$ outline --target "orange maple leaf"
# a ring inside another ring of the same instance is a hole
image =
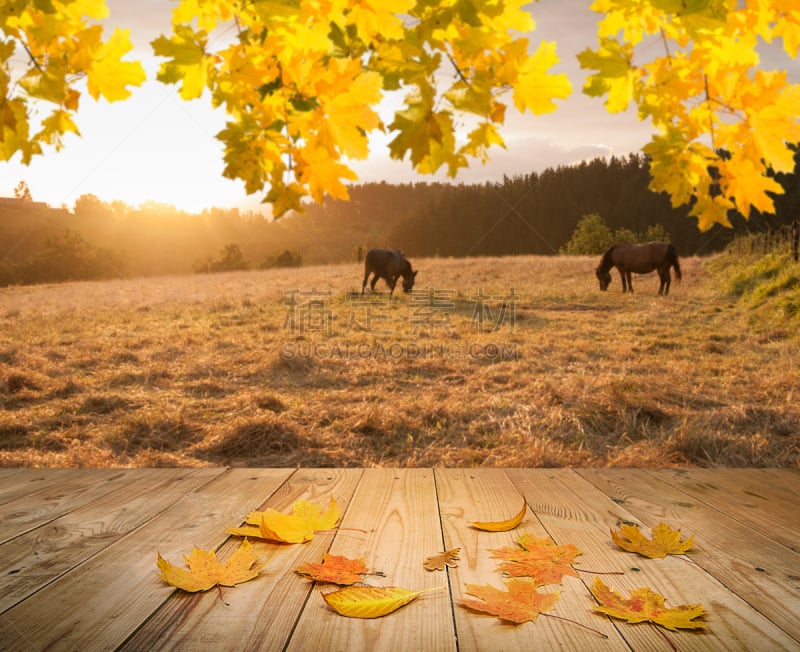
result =
[[[680,540],[681,536],[680,530],[675,530],[670,526],[660,522],[652,531],[652,540],[645,537],[641,532],[638,525],[631,525],[621,524],[619,534],[611,529],[611,536],[614,542],[626,551],[638,553],[649,558],[664,558],[668,554],[684,554],[692,548],[694,541],[694,535],[683,541]]]
[[[488,613],[507,621],[519,624],[529,621],[534,622],[539,614],[552,609],[560,596],[560,591],[545,593],[539,593],[535,583],[527,579],[512,578],[505,581],[507,590],[501,590],[489,585],[480,585],[466,584],[466,593],[480,599],[482,601],[467,599],[457,601],[460,605],[471,609]]]
[[[626,599],[611,589],[599,578],[595,578],[591,591],[595,598],[600,602],[600,606],[593,607],[595,611],[605,614],[614,618],[625,620],[630,623],[652,622],[673,631],[680,629],[694,629],[703,628],[705,624],[694,620],[705,615],[704,607],[700,604],[682,605],[667,609],[664,597],[651,591],[648,587],[632,590],[630,599]]]
[[[506,531],[510,530],[518,526],[524,518],[527,508],[527,504],[523,499],[523,503],[521,511],[511,518],[503,521],[489,522],[472,522],[471,524],[473,527],[481,530],[497,532]]]
[[[362,580],[361,576],[369,572],[365,565],[363,558],[355,560],[342,556],[323,553],[323,560],[321,564],[307,562],[302,564],[294,569],[297,573],[319,582],[327,582],[345,586],[353,584]]]
[[[459,559],[459,555],[461,548],[457,548],[441,552],[442,553],[426,558],[424,565],[425,569],[429,571],[440,570],[445,570],[446,567],[457,567],[457,562]]]
[[[257,559],[252,549],[252,545],[246,538],[224,565],[220,564],[214,552],[199,549],[195,547],[190,555],[184,557],[189,570],[174,566],[159,554],[157,564],[160,571],[160,577],[169,584],[189,592],[205,591],[217,585],[224,586],[233,586],[257,577],[264,563],[256,564]]]
[[[239,527],[230,527],[226,529],[228,533],[241,536],[258,538],[287,543],[303,543],[313,539],[315,531],[326,530],[334,528],[338,522],[340,515],[336,501],[331,496],[327,510],[323,513],[321,508],[305,500],[296,501],[292,506],[293,514],[286,514],[270,508],[263,512],[256,511],[252,512],[247,516],[246,525]]]
[[[516,541],[518,547],[507,547],[499,549],[491,550],[493,558],[504,560],[499,566],[498,570],[512,577],[530,577],[538,587],[549,584],[561,584],[564,576],[570,576],[577,577],[577,573],[571,566],[576,556],[583,553],[573,544],[557,545],[547,537],[539,538],[529,534],[523,534]]]

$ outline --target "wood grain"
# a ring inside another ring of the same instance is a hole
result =
[[[706,505],[691,495],[659,480],[670,473],[630,469],[586,470],[579,472],[631,512],[631,518],[651,528],[663,521],[682,531],[685,537],[695,533],[695,549],[689,555],[693,563],[684,563],[685,586],[690,587],[696,597],[691,601],[716,604],[714,615],[719,618],[720,626],[714,628],[726,643],[741,645],[743,649],[757,649],[774,636],[776,645],[790,646],[784,635],[777,635],[769,619],[796,640],[800,640],[800,605],[796,580],[788,579],[800,570],[800,556],[728,515]],[[748,631],[756,635],[740,641],[742,625],[734,622],[738,617],[749,623]],[[696,578],[688,569],[701,569],[708,579]],[[640,566],[655,566],[650,561],[643,559]],[[702,591],[694,590],[694,586],[702,586]]]
[[[227,539],[223,525],[241,517],[242,511],[259,504],[285,481],[291,470],[249,470],[246,477],[222,470],[214,479],[201,487],[187,492],[168,509],[50,584],[0,615],[0,637],[4,650],[58,649],[69,650],[98,648],[98,636],[102,636],[104,647],[116,647],[127,639],[174,591],[157,577],[155,564],[157,551],[177,563],[182,555],[190,553],[192,544],[207,549],[215,549]],[[148,482],[158,474],[157,470],[142,472],[141,482]]]
[[[0,650],[89,649],[397,651],[514,650],[669,650],[664,631],[650,625],[631,625],[595,614],[589,587],[599,571],[605,583],[624,594],[644,585],[665,596],[668,607],[702,602],[708,613],[703,631],[665,634],[679,650],[800,650],[800,557],[796,549],[800,528],[796,512],[798,471],[772,469],[217,469],[0,470],[0,513],[10,519],[0,549]],[[190,595],[166,585],[156,573],[156,552],[178,565],[195,544],[226,559],[241,542],[224,531],[226,526],[240,524],[250,510],[271,507],[285,512],[300,498],[325,506],[332,495],[343,513],[340,529],[317,533],[310,543],[286,546],[254,541],[257,552],[266,562],[261,577],[229,589]],[[490,550],[512,545],[523,532],[577,546],[582,552],[573,565],[579,575],[562,581],[560,598],[551,612],[575,623],[540,614],[535,621],[516,626],[461,606],[466,584],[504,585]],[[366,583],[416,590],[444,586],[385,617],[369,620],[345,618],[330,610],[320,595],[335,588],[317,585],[293,571],[302,561],[320,562],[324,551],[359,559],[385,576],[366,576]],[[621,550],[611,541],[610,530],[623,521],[652,527],[662,520],[697,538],[691,555],[651,560]],[[521,525],[509,532],[481,532],[469,525],[472,521],[504,521],[518,512],[523,500],[529,509]],[[426,557],[456,546],[462,549],[457,568],[430,572],[422,566]]]
[[[374,586],[397,586],[411,590],[429,589],[446,585],[446,579],[428,573],[423,566],[425,557],[441,550],[442,537],[434,474],[431,469],[366,469],[330,552],[354,558],[364,557],[368,568],[384,572],[385,577],[368,577],[367,583]],[[332,591],[336,586],[315,587],[291,638],[288,650],[394,650],[401,649],[455,651],[455,635],[447,589],[424,595],[390,615],[376,619],[347,618],[333,612],[324,602],[320,593]]]
[[[192,595],[177,590],[169,600],[127,643],[123,649],[132,650],[155,649],[215,650],[236,649],[283,649],[311,590],[311,585],[292,570],[304,561],[318,561],[329,547],[334,535],[330,533],[318,533],[310,543],[286,545],[253,540],[255,551],[266,564],[259,578],[219,593],[215,591]],[[356,469],[347,470],[326,469],[299,471],[280,491],[258,507],[262,511],[268,507],[289,513],[292,501],[305,500],[327,507],[329,497],[333,496],[342,511],[347,509],[362,472]],[[221,548],[218,555],[225,559],[242,542],[241,537],[232,537]]]

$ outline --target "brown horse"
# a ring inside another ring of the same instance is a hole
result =
[[[417,272],[413,270],[411,264],[399,250],[370,249],[367,253],[365,259],[365,273],[363,281],[361,294],[364,294],[369,276],[374,274],[369,288],[374,291],[378,279],[382,277],[390,288],[390,295],[393,294],[397,281],[401,276],[403,279],[402,286],[405,293],[411,292]]]
[[[676,278],[679,283],[682,277],[678,256],[673,245],[660,242],[650,242],[642,244],[620,243],[614,245],[604,254],[596,270],[596,275],[600,283],[600,290],[605,291],[611,282],[612,278],[610,273],[611,267],[616,267],[620,274],[624,292],[633,292],[631,273],[644,274],[657,270],[660,278],[659,295],[668,295],[671,282],[670,268],[675,267]]]

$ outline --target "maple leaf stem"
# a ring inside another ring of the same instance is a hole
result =
[[[218,597],[224,606],[230,606],[230,604],[226,602],[223,596],[222,586],[218,584],[216,586],[218,590]]]
[[[324,530],[314,530],[315,534],[319,534],[330,533],[340,531],[355,531],[360,532],[366,534],[367,530],[359,528],[346,527],[341,527],[337,528],[333,528]]]
[[[678,648],[674,642],[663,630],[658,624],[651,622],[651,624],[662,637],[670,646],[673,651],[677,652]]]
[[[589,626],[583,624],[568,618],[549,613],[540,613],[539,615],[557,619],[563,621],[576,625],[597,634],[605,639],[610,638],[605,634]]]
[[[573,569],[577,571],[595,575],[625,575],[624,571],[598,571],[573,567]]]

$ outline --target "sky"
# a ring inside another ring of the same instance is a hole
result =
[[[169,34],[171,13],[175,3],[168,0],[106,0],[112,14],[107,22],[107,36],[115,25],[130,28],[135,50],[129,57],[141,60],[149,78],[128,100],[111,104],[82,94],[81,107],[76,120],[82,137],[68,137],[62,151],[49,150],[26,167],[16,158],[0,165],[0,196],[11,196],[20,180],[28,184],[34,200],[71,209],[79,196],[91,193],[107,203],[118,199],[134,207],[150,200],[195,213],[213,207],[270,213],[261,202],[263,194],[247,195],[242,182],[223,178],[223,146],[213,136],[224,127],[224,111],[212,109],[207,96],[187,103],[178,96],[176,86],[166,86],[155,80],[159,62],[148,44],[160,34]],[[561,62],[551,72],[566,73],[573,84],[573,94],[554,113],[543,116],[510,112],[501,132],[508,148],[494,148],[486,165],[476,162],[458,175],[457,182],[482,182],[611,155],[623,156],[640,150],[652,135],[650,125],[638,122],[634,111],[613,115],[606,113],[601,100],[587,97],[580,92],[586,76],[577,63],[576,54],[595,43],[597,15],[589,10],[589,1],[542,0],[529,6],[538,27],[531,37],[535,46],[540,40],[556,41]],[[388,155],[389,135],[378,135],[372,139],[369,160],[353,163],[360,181],[447,181],[446,175],[422,176],[414,173],[409,162],[393,162]],[[386,113],[384,123],[392,121]]]

